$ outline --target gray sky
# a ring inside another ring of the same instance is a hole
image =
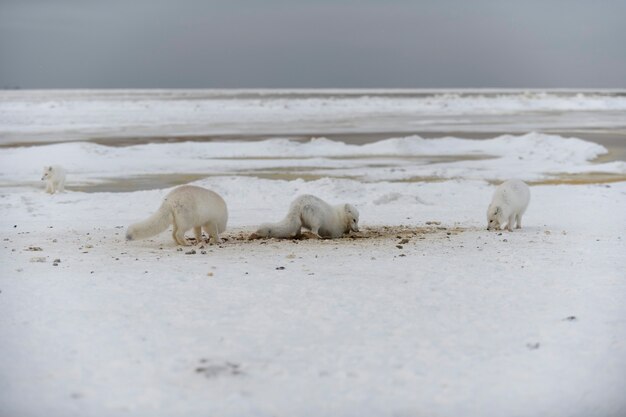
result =
[[[422,1],[382,0],[171,0],[0,0],[0,87],[43,88],[328,88],[536,87],[626,87],[626,0],[585,1],[579,0],[426,0]]]

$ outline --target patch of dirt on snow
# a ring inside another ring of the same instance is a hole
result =
[[[440,222],[436,222],[432,221],[423,226],[407,226],[403,225],[395,226],[370,226],[362,227],[359,232],[352,232],[348,235],[334,240],[339,242],[348,240],[351,241],[379,239],[399,239],[401,243],[407,243],[411,238],[420,239],[425,239],[427,235],[437,236],[435,235],[447,236],[456,235],[467,230],[466,228],[455,226],[441,226]],[[222,234],[222,240],[226,243],[250,243],[257,242],[261,244],[271,241],[276,242],[280,241],[288,243],[298,243],[299,241],[316,240],[330,240],[328,239],[322,239],[308,231],[304,231],[300,237],[289,239],[277,239],[251,238],[252,232],[247,230],[242,230],[238,231],[233,231]]]

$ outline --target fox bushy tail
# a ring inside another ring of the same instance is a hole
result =
[[[257,233],[258,234],[264,237],[287,238],[297,235],[303,224],[300,216],[295,213],[289,213],[282,221],[275,223],[266,223],[261,225]]]
[[[170,208],[166,204],[162,204],[158,210],[146,220],[130,225],[127,230],[126,237],[127,240],[143,239],[159,234],[168,228],[170,224],[172,224],[173,219]]]

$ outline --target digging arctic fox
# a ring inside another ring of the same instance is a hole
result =
[[[492,201],[488,208],[487,215],[488,224],[487,229],[490,230],[494,229],[499,230],[506,224],[506,229],[511,232],[514,221],[517,229],[521,228],[521,219],[529,203],[530,197],[530,193],[529,188],[526,183],[518,179],[513,179],[504,182],[496,188]]]
[[[290,238],[299,236],[303,227],[323,238],[337,238],[351,231],[358,232],[359,213],[355,207],[349,204],[343,204],[332,206],[321,199],[312,195],[303,195],[296,198],[291,204],[287,216],[281,221],[277,223],[263,223],[256,232],[252,234],[249,238]]]
[[[173,223],[173,230],[172,237],[178,245],[188,245],[183,234],[188,230],[193,228],[197,244],[202,241],[202,228],[212,238],[215,243],[220,243],[219,233],[223,232],[226,227],[228,216],[226,203],[217,193],[197,186],[184,185],[176,188],[167,195],[157,212],[144,221],[133,224],[128,227],[126,234],[126,240],[143,239],[160,233],[167,229],[169,225]]]

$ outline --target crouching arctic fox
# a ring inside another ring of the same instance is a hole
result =
[[[130,225],[127,230],[126,235],[127,240],[143,239],[160,233],[167,229],[169,225],[173,225],[173,238],[178,245],[188,245],[183,234],[188,230],[193,228],[197,244],[202,241],[202,229],[212,238],[215,243],[220,243],[219,233],[223,232],[226,227],[228,216],[226,203],[217,193],[197,186],[184,185],[176,188],[166,195],[163,202],[157,212],[144,221]]]
[[[312,195],[303,195],[296,198],[291,204],[287,216],[281,222],[262,224],[256,232],[252,234],[249,238],[290,238],[300,236],[302,227],[307,229],[319,236],[325,238],[337,238],[351,231],[358,232],[359,213],[355,207],[349,204],[343,204],[332,206],[321,199]]]
[[[488,230],[499,230],[506,224],[507,231],[512,231],[513,222],[516,222],[516,228],[521,228],[521,223],[522,217],[529,203],[530,197],[529,187],[522,181],[518,179],[511,179],[503,183],[497,187],[494,193],[492,201],[488,208],[487,214]]]
[[[56,192],[63,192],[64,188],[66,175],[65,170],[61,167],[57,165],[44,167],[42,176],[41,180],[46,182],[45,185],[45,191],[50,194],[54,194]]]

